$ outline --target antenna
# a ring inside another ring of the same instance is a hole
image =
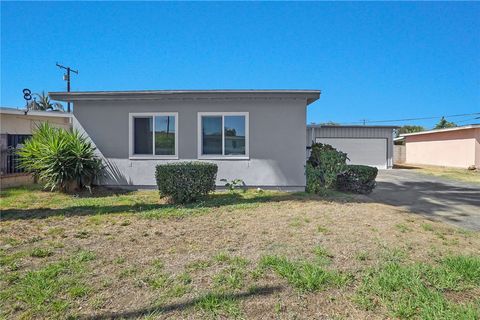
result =
[[[72,67],[66,67],[62,65],[60,65],[57,61],[56,66],[67,71],[63,78],[64,81],[67,81],[67,92],[70,92],[70,72],[72,72],[78,75],[78,70],[74,70],[70,68]],[[71,113],[70,103],[68,100],[67,105],[67,112]]]

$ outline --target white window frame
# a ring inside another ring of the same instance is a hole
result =
[[[249,112],[198,112],[197,117],[197,155],[198,159],[221,160],[249,160]],[[225,116],[245,116],[245,155],[225,155],[225,130],[224,128]],[[222,155],[202,154],[202,116],[222,116]]]
[[[178,112],[158,112],[154,113],[148,112],[142,112],[140,113],[129,113],[129,159],[178,159],[178,134],[179,130],[178,123]],[[175,155],[155,155],[155,116],[175,116]],[[134,118],[144,118],[146,117],[152,117],[153,134],[153,147],[152,154],[134,154]]]

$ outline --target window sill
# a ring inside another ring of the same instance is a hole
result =
[[[249,156],[198,156],[198,160],[250,160]]]
[[[144,156],[140,155],[136,155],[132,156],[129,156],[129,160],[177,160],[179,159],[178,156],[153,156],[147,155]]]

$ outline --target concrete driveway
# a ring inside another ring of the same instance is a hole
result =
[[[417,213],[427,217],[438,219],[471,230],[480,230],[480,184],[473,184],[445,179],[428,175],[420,174],[412,170],[404,169],[393,169],[391,170],[380,170],[377,179],[377,187],[368,197],[376,202],[380,202],[405,208],[414,213]]]

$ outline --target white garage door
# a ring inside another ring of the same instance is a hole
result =
[[[359,138],[316,138],[316,142],[318,142],[332,145],[336,149],[348,154],[348,158],[350,159],[349,164],[357,164],[374,166],[380,169],[387,169],[387,139]]]

